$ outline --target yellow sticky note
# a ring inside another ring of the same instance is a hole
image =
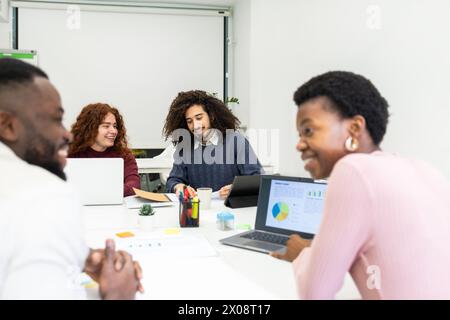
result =
[[[124,238],[136,236],[131,232],[127,231],[126,232],[116,233],[117,236],[121,238]]]
[[[92,288],[97,288],[98,286],[97,282],[96,282],[89,276],[85,273],[83,273],[79,276],[81,276],[80,281],[80,285],[84,287],[89,289]]]
[[[164,232],[165,234],[170,235],[176,235],[180,233],[180,229],[178,228],[167,228],[169,229],[165,229]]]

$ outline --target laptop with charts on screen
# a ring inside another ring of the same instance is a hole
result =
[[[286,247],[285,245],[290,235],[296,233],[307,239],[311,239],[317,231],[321,222],[324,202],[327,186],[326,182],[305,178],[276,176],[266,175],[261,177],[259,196],[254,230],[248,231],[220,240],[222,244],[229,245],[251,250],[267,253],[275,251],[284,251]]]

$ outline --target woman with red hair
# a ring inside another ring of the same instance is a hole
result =
[[[69,150],[69,157],[74,158],[116,158],[120,157],[124,159],[124,196],[134,195],[133,188],[140,188],[140,179],[137,166],[136,161],[128,145],[126,134],[126,130],[123,119],[118,110],[110,105],[101,103],[96,103],[85,106],[82,110],[76,121],[71,128],[71,132],[73,135],[73,141],[70,145]]]

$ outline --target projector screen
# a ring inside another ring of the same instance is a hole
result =
[[[18,16],[18,44],[20,49],[36,50],[39,56],[39,65],[48,75],[60,93],[66,113],[64,123],[69,129],[84,105],[97,102],[108,103],[118,108],[124,118],[130,143],[132,148],[160,148],[167,145],[162,138],[162,128],[171,102],[179,92],[194,89],[200,89],[223,96],[224,34],[224,16],[104,12],[84,10],[80,13],[79,28],[73,28],[68,24],[69,14],[66,10],[49,8],[29,8],[19,7]]]

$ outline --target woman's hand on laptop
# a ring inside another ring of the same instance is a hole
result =
[[[276,258],[292,262],[300,253],[303,249],[310,246],[311,242],[311,240],[304,239],[299,236],[300,235],[294,234],[290,236],[290,237],[286,244],[286,249],[284,253],[278,252],[272,252],[271,255],[272,256]]]
[[[232,185],[233,184],[228,184],[230,185],[226,185],[222,187],[219,191],[219,195],[221,199],[225,199],[228,195],[230,192]]]

